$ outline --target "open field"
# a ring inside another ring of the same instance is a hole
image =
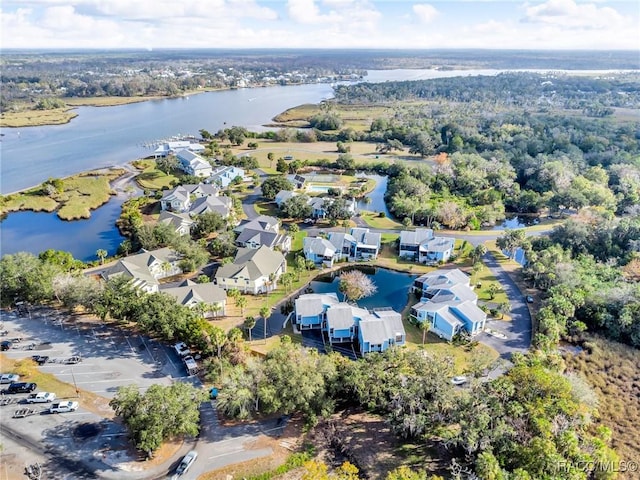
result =
[[[362,210],[361,213],[360,218],[367,223],[369,227],[377,229],[403,229],[403,225],[385,216],[381,218],[378,213],[369,211]]]
[[[109,183],[124,174],[125,170],[116,168],[87,172],[61,179],[59,188],[51,192],[45,192],[41,186],[5,196],[0,198],[0,213],[4,214],[9,212],[26,210],[51,212],[57,210],[59,217],[63,220],[73,220],[83,218],[89,218],[91,210],[95,209],[107,202],[113,193]]]
[[[136,177],[136,181],[140,186],[141,188],[151,190],[160,190],[164,188],[170,188],[173,182],[178,180],[177,176],[171,174],[167,174],[161,170],[157,169],[155,160],[149,159],[145,159],[132,162],[133,166],[142,171]]]

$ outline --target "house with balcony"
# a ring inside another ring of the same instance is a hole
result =
[[[233,262],[219,267],[214,276],[217,285],[226,290],[237,289],[241,292],[255,295],[274,290],[280,277],[286,270],[286,260],[282,253],[263,245],[256,249],[250,248],[240,248],[236,254]]]
[[[280,222],[277,218],[269,216],[262,215],[252,220],[245,220],[233,230],[238,234],[236,241],[237,246],[249,248],[258,248],[263,245],[271,249],[277,249],[286,254],[291,248],[291,237],[285,234],[280,234]]]
[[[428,263],[447,262],[453,254],[454,250],[455,239],[446,237],[434,236],[432,229],[427,229],[419,228],[414,231],[402,231],[400,235],[399,244],[399,256],[406,259],[410,259],[422,263]]]
[[[327,311],[330,306],[340,303],[336,293],[329,293],[319,294],[313,293],[300,295],[294,302],[295,308],[294,322],[299,330],[322,329],[325,324]]]
[[[180,236],[189,235],[192,227],[195,223],[195,222],[188,213],[178,213],[164,209],[160,214],[158,221],[160,223],[170,225],[175,232]]]
[[[186,173],[201,178],[208,178],[212,175],[213,171],[210,163],[202,157],[195,153],[186,149],[177,151],[176,156],[178,163],[178,167]]]
[[[205,147],[198,143],[193,143],[187,139],[182,141],[174,141],[166,142],[162,144],[156,148],[153,154],[154,158],[165,157],[169,155],[175,154],[181,150],[188,150],[195,153],[202,153],[205,151]]]
[[[383,352],[393,346],[403,346],[406,342],[406,332],[403,325],[401,314],[390,309],[374,309],[371,315],[363,319],[359,322],[358,337],[359,350],[361,355],[374,352]]]
[[[140,253],[122,258],[117,263],[103,271],[102,277],[106,280],[122,277],[129,279],[133,286],[145,292],[150,293],[158,292],[160,283],[159,280],[164,278],[183,273],[179,265],[181,257],[178,253],[167,247],[151,251],[143,250]]]
[[[189,210],[193,202],[199,198],[216,197],[219,195],[220,191],[218,187],[212,185],[202,184],[184,184],[176,187],[170,190],[165,191],[160,201],[161,210],[170,210],[176,212],[185,212]]]
[[[353,228],[349,234],[338,232],[331,232],[328,238],[329,242],[336,248],[336,253],[339,259],[345,258],[349,260],[371,260],[377,258],[381,244],[381,233],[370,232],[368,228]]]
[[[421,293],[421,301],[411,307],[411,315],[418,323],[429,322],[430,330],[441,338],[451,341],[455,335],[464,331],[472,336],[484,330],[487,316],[477,305],[477,296],[470,286],[469,277],[458,269],[438,270],[422,276],[415,280],[413,289]]]
[[[237,177],[242,182],[246,181],[245,170],[241,168],[233,166],[220,166],[211,172],[206,182],[226,189]]]
[[[329,307],[326,313],[326,323],[324,329],[327,335],[330,344],[339,343],[352,343],[357,339],[359,325],[362,320],[370,316],[369,311],[352,304],[342,302]]]
[[[303,240],[303,252],[306,259],[314,262],[314,264],[329,267],[333,266],[334,261],[338,258],[336,254],[336,248],[332,243],[325,239],[320,237],[305,237]]]

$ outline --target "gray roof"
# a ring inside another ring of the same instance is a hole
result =
[[[188,213],[178,213],[164,210],[160,212],[159,220],[158,218],[159,223],[170,224],[176,229],[184,225],[189,227],[196,222],[190,217]]]
[[[346,303],[341,303],[332,306],[327,311],[327,325],[329,328],[340,329],[348,329],[356,325],[356,321],[354,317],[354,313],[352,309],[352,306]]]
[[[173,189],[165,191],[162,196],[161,201],[170,201],[174,199],[177,199],[182,202],[186,202],[190,197],[189,191],[181,185]]]
[[[159,283],[149,268],[154,265],[161,265],[167,263],[172,264],[178,262],[181,258],[179,254],[170,248],[166,247],[157,250],[149,251],[144,250],[140,253],[122,258],[114,265],[104,271],[103,276],[107,279],[118,276],[123,276],[134,279],[134,283],[138,285],[145,284],[156,285]]]
[[[326,307],[340,303],[336,293],[330,292],[332,293],[316,294],[303,294],[295,300],[295,309],[296,315],[300,315],[305,317],[318,315],[325,311],[325,307]]]
[[[323,238],[319,237],[305,237],[303,240],[303,251],[306,253],[313,253],[317,255],[332,257],[336,252],[336,247],[329,241]]]
[[[213,196],[217,196],[220,192],[220,188],[214,184],[210,184],[202,183],[200,184],[187,184],[180,186],[192,194],[202,196],[206,196],[210,195]]]
[[[221,196],[218,197],[212,196],[203,197],[197,198],[189,209],[189,213],[193,215],[198,215],[209,212],[214,212],[218,213],[224,217],[228,216],[232,205],[232,201],[229,197]]]
[[[226,292],[220,287],[212,283],[197,284],[192,282],[194,284],[167,288],[160,290],[174,297],[179,304],[186,305],[194,301],[198,303],[212,304],[225,302],[227,297]]]
[[[280,266],[285,263],[285,259],[281,252],[270,250],[267,246],[263,245],[257,249],[247,248],[239,248],[233,263],[227,264],[222,266],[216,271],[215,278],[245,278],[254,281],[264,276],[268,276],[272,273],[276,273]]]
[[[372,344],[382,344],[390,339],[394,339],[396,335],[405,335],[405,331],[400,314],[392,310],[383,310],[381,311],[374,311],[373,315],[361,320],[359,326],[363,340]]]
[[[281,190],[276,194],[275,199],[276,204],[280,204],[292,198],[297,195],[297,193],[292,191],[286,190]]]
[[[359,244],[364,245],[371,245],[380,246],[381,237],[381,233],[370,232],[368,228],[353,228],[351,231],[351,235]]]
[[[331,244],[335,246],[338,251],[342,252],[343,247],[346,241],[349,244],[356,243],[356,239],[352,235],[341,232],[330,232],[328,240]]]
[[[477,296],[469,286],[462,284],[456,284],[454,285],[450,285],[439,287],[431,287],[423,291],[423,295],[431,296],[430,301],[439,303],[452,301],[461,302],[469,300],[474,302],[477,300]]]
[[[250,229],[245,227],[236,239],[236,243],[243,245],[249,243],[254,243],[268,246],[269,248],[273,248],[284,243],[287,237],[286,235],[282,235],[276,232]]]
[[[451,307],[455,312],[459,312],[471,321],[475,323],[480,323],[486,320],[487,316],[485,312],[481,310],[478,306],[471,301],[466,301],[452,307]]]
[[[448,250],[453,249],[455,240],[453,238],[441,237],[435,237],[431,239],[424,242],[420,245],[420,250],[430,252],[443,252]]]
[[[245,229],[261,230],[266,231],[270,231],[277,232],[279,228],[280,222],[277,218],[271,216],[261,215],[256,218],[252,220],[244,220],[233,230],[236,232],[241,232]]]
[[[428,285],[429,287],[462,284],[469,285],[470,281],[469,276],[468,276],[460,270],[456,268],[457,269],[439,269],[421,276],[415,281],[417,282]]]
[[[419,245],[424,241],[429,239],[433,237],[433,229],[423,229],[419,228],[414,231],[401,231],[400,236],[400,245]]]

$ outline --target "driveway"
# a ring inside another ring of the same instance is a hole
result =
[[[478,335],[476,339],[496,350],[502,359],[509,360],[513,353],[526,353],[531,345],[532,323],[531,316],[525,298],[516,284],[491,254],[487,253],[483,258],[484,262],[501,284],[507,296],[512,308],[510,314],[512,318],[510,322],[506,322],[497,320],[487,321],[487,328],[498,331],[506,336],[506,338],[500,338],[489,334],[485,332]]]
[[[255,209],[254,205],[262,200],[262,191],[260,185],[268,178],[268,174],[263,171],[259,169],[254,170],[259,174],[259,179],[257,184],[252,194],[246,196],[242,203],[242,207],[245,214],[249,220],[256,219],[259,215]]]

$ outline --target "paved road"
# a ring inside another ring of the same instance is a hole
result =
[[[259,175],[259,179],[257,184],[252,194],[246,196],[242,204],[243,211],[249,220],[256,219],[259,215],[254,208],[254,204],[262,200],[262,191],[260,185],[267,179],[269,175],[260,169],[255,170]]]

